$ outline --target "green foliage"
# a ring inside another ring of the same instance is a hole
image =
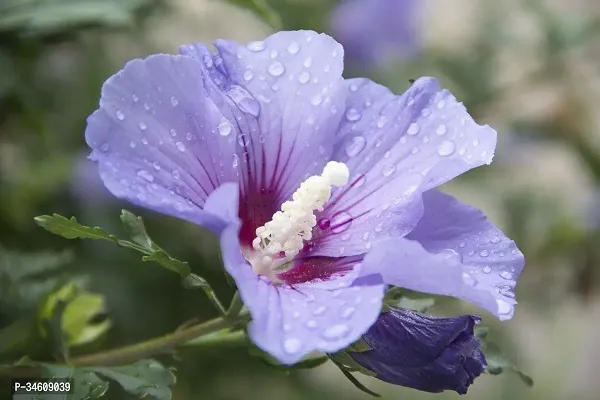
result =
[[[120,27],[131,25],[134,20],[135,12],[142,7],[153,3],[153,0],[32,0],[28,1],[16,0],[8,0],[0,4],[0,31],[14,31],[24,34],[34,35],[53,34],[89,26]]]
[[[357,378],[352,375],[353,372],[358,372],[370,376],[374,376],[374,373],[364,368],[354,361],[348,353],[343,351],[333,354],[328,354],[329,357],[340,370],[347,379],[357,388],[363,392],[375,397],[382,397],[375,392],[374,392],[361,383]]]
[[[151,360],[142,360],[130,365],[110,367],[70,367],[47,364],[43,365],[47,377],[66,378],[72,378],[74,385],[74,393],[70,395],[68,400],[98,399],[105,394],[109,386],[108,380],[118,383],[124,390],[137,398],[149,397],[158,400],[170,400],[172,395],[171,387],[177,382],[172,371],[164,367],[156,361]]]
[[[427,295],[410,291],[399,287],[392,287],[386,291],[384,298],[384,310],[391,308],[402,308],[424,313],[435,304],[435,299]]]
[[[475,327],[475,335],[481,340],[482,350],[486,358],[487,364],[487,372],[492,375],[498,375],[506,371],[517,375],[525,385],[531,387],[534,383],[532,378],[521,371],[514,362],[509,359],[502,351],[498,345],[486,339],[489,331],[487,327]]]
[[[35,218],[36,223],[51,233],[70,239],[81,239],[104,240],[109,241],[121,247],[135,250],[143,254],[142,261],[147,262],[154,262],[171,271],[176,273],[181,277],[183,287],[190,289],[201,288],[222,315],[226,313],[213,290],[204,278],[192,273],[188,263],[174,258],[152,241],[146,231],[142,218],[135,215],[126,210],[122,210],[121,217],[122,224],[131,237],[132,241],[122,240],[98,227],[92,227],[81,225],[74,216],[69,219],[57,214],[39,216]]]
[[[288,373],[295,370],[310,369],[315,368],[329,361],[328,356],[308,356],[293,365],[284,365],[278,362],[277,360],[254,345],[250,344],[248,348],[249,354],[258,358],[263,364],[272,369]]]
[[[276,30],[280,30],[282,25],[281,19],[277,12],[272,8],[266,0],[226,0],[230,3],[234,5],[248,10],[256,15],[267,23]]]

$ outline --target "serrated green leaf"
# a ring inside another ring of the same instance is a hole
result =
[[[487,363],[487,372],[492,375],[498,375],[506,371],[516,374],[527,386],[531,387],[534,383],[532,378],[520,370],[515,363],[506,356],[498,345],[490,341],[486,340],[488,331],[486,327],[477,327],[475,333],[480,339],[482,351],[484,353]]]
[[[93,371],[119,383],[125,391],[140,398],[146,396],[150,396],[157,400],[171,400],[171,391],[170,387],[175,384],[176,380],[172,371],[163,367],[161,364],[153,360],[142,360],[130,365],[107,368],[101,367],[94,367]]]
[[[272,27],[277,30],[281,29],[282,24],[281,19],[277,12],[270,6],[266,0],[226,0],[230,3],[238,7],[246,9],[250,11],[262,19],[266,22]]]
[[[145,248],[152,250],[153,248],[153,243],[146,231],[142,218],[137,216],[130,212],[123,209],[120,217],[123,225],[129,234],[132,240],[136,243]]]
[[[164,250],[155,250],[152,254],[142,257],[143,262],[155,262],[172,271],[177,273],[184,278],[188,276],[191,272],[188,262],[183,262],[173,258],[167,254]]]
[[[53,214],[52,216],[46,215],[39,216],[34,218],[35,222],[43,228],[54,234],[70,239],[74,239],[78,238],[82,239],[105,240],[116,242],[117,238],[98,227],[90,227],[79,224],[75,217],[67,218],[58,214]]]
[[[73,393],[67,396],[67,400],[94,400],[102,397],[107,391],[109,387],[109,383],[99,378],[98,375],[91,370],[83,368],[77,368],[65,366],[52,365],[48,364],[42,364],[43,367],[46,373],[46,377],[53,378],[68,378],[72,379],[73,389]]]

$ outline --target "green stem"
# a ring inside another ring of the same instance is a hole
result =
[[[218,318],[157,338],[113,350],[100,352],[71,359],[68,364],[75,366],[103,366],[125,364],[133,362],[159,354],[171,351],[174,347],[178,346],[204,335],[208,335],[233,326],[240,323],[244,323],[249,321],[250,317],[246,315],[235,319],[228,319]]]
[[[229,307],[226,313],[225,314],[225,318],[227,319],[231,319],[237,317],[242,309],[244,305],[244,304],[240,296],[239,291],[236,291],[233,297]]]
[[[227,346],[235,346],[242,345],[246,343],[246,336],[244,331],[240,330],[235,332],[223,333],[219,332],[214,334],[203,336],[193,340],[187,342],[182,345],[187,348],[203,348],[210,347],[208,348]]]

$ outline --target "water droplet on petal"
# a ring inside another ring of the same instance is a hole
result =
[[[103,152],[108,152],[110,150],[110,146],[109,143],[104,143],[100,146],[100,150]]]
[[[342,317],[345,318],[350,318],[354,313],[356,309],[354,308],[356,307],[349,306],[342,311]]]
[[[269,74],[276,77],[281,75],[285,72],[285,68],[281,62],[277,61],[274,61],[268,68],[268,70]]]
[[[501,242],[502,240],[500,236],[495,236],[491,238],[490,237],[489,242],[493,244],[497,244]]]
[[[395,165],[391,164],[383,168],[382,172],[383,176],[388,177],[392,175],[395,171],[396,168]]]
[[[139,101],[139,97],[135,94],[132,94],[132,100],[135,104],[136,103]]]
[[[136,146],[135,142],[131,141],[130,142],[129,144],[130,148],[135,148]]]
[[[438,126],[436,130],[436,134],[442,136],[446,134],[447,130],[447,129],[446,125],[442,124]]]
[[[295,354],[299,352],[302,347],[302,343],[299,339],[295,338],[289,338],[284,341],[284,349],[286,353],[291,354]]]
[[[253,73],[249,70],[248,70],[244,72],[243,76],[246,81],[250,81],[253,77]]]
[[[421,110],[421,115],[424,117],[428,117],[431,113],[431,111],[427,108],[425,108]]]
[[[138,125],[140,130],[145,131],[147,129],[147,125],[143,122],[140,122]]]
[[[508,271],[502,271],[499,275],[504,279],[510,280],[511,278],[512,280],[512,274]]]
[[[291,42],[287,47],[287,51],[291,54],[296,54],[298,53],[300,49],[300,45],[296,42]]]
[[[337,234],[346,231],[351,225],[353,219],[351,215],[347,211],[342,211],[335,214],[331,219],[331,231]]]
[[[378,120],[376,125],[377,125],[378,128],[382,128],[386,125],[388,120],[387,117],[383,116],[381,116]]]
[[[438,148],[437,153],[441,156],[449,156],[453,154],[455,150],[455,144],[449,141],[445,141],[441,143],[441,144]]]
[[[446,104],[445,100],[442,99],[437,102],[437,108],[439,109],[443,109],[446,105]]]
[[[245,89],[238,85],[232,85],[226,93],[229,98],[240,108],[240,110],[255,117],[259,116],[260,109],[260,105],[258,101]]]
[[[412,136],[415,135],[419,133],[420,129],[419,125],[416,123],[411,123],[408,128],[407,133],[407,134]]]
[[[149,171],[143,170],[139,170],[137,173],[138,176],[144,179],[149,182],[152,182],[154,179],[153,175],[148,172]]]
[[[470,274],[465,272],[462,274],[463,280],[467,285],[471,286],[475,286],[477,284],[477,280]]]
[[[306,68],[309,68],[312,64],[312,56],[311,58],[310,56],[306,58],[303,64]]]
[[[306,326],[310,329],[314,329],[318,327],[318,323],[314,320],[309,320],[306,322]]]
[[[178,170],[173,170],[171,175],[172,175],[174,179],[180,179],[180,174]]]
[[[321,104],[323,100],[322,96],[320,94],[316,94],[311,100],[311,104],[315,106],[317,106]]]
[[[313,310],[313,315],[318,316],[323,315],[327,309],[325,306],[319,306],[319,307]]]
[[[304,84],[308,82],[309,82],[310,78],[310,74],[309,73],[305,71],[300,74],[299,79],[298,77],[299,82]]]
[[[117,110],[116,113],[116,115],[117,119],[121,120],[121,121],[125,119],[125,115],[124,114],[121,110]]]
[[[172,137],[174,137],[178,134],[177,133],[175,129],[170,129],[170,131],[169,131]]]
[[[361,117],[361,113],[357,110],[353,108],[351,108],[347,110],[345,114],[347,120],[352,122],[355,121],[359,120]]]
[[[253,52],[257,52],[261,51],[265,49],[265,42],[263,41],[252,41],[247,44],[247,49]]]
[[[222,136],[226,136],[230,134],[232,130],[232,127],[229,121],[225,119],[223,119],[218,126],[218,130],[220,135]]]
[[[171,96],[170,101],[171,101],[171,105],[174,107],[178,105],[179,104],[179,100],[174,96]]]
[[[496,300],[498,307],[498,314],[502,315],[506,315],[510,313],[512,308],[510,304],[509,303],[505,301],[500,299],[496,299]]]
[[[489,274],[491,271],[491,267],[487,266],[483,267],[482,271],[486,274]]]
[[[239,158],[237,154],[233,154],[233,159],[232,166],[233,168],[237,168],[239,164]]]
[[[176,142],[176,146],[179,151],[184,152],[185,152],[186,148],[184,144],[181,142]]]
[[[339,340],[345,338],[350,332],[350,328],[345,324],[337,324],[325,329],[322,333],[322,337],[326,339],[333,340]]]
[[[331,222],[328,218],[322,218],[317,221],[317,223],[318,227],[322,230],[326,230],[330,228]]]
[[[345,149],[346,153],[349,157],[353,157],[357,155],[363,151],[366,145],[366,140],[361,136],[355,136],[348,142]]]
[[[490,254],[488,250],[483,250],[479,252],[479,255],[484,258],[489,256]]]

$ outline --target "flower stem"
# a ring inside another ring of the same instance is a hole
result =
[[[244,305],[244,304],[240,296],[239,291],[236,291],[232,299],[229,307],[225,314],[225,318],[228,319],[236,318],[240,313]]]
[[[71,366],[106,366],[131,363],[142,359],[171,351],[175,347],[202,336],[211,334],[238,324],[247,322],[251,319],[249,315],[244,315],[231,319],[217,318],[164,336],[152,339],[132,345],[119,348],[112,350],[95,353],[74,358],[68,361]]]

